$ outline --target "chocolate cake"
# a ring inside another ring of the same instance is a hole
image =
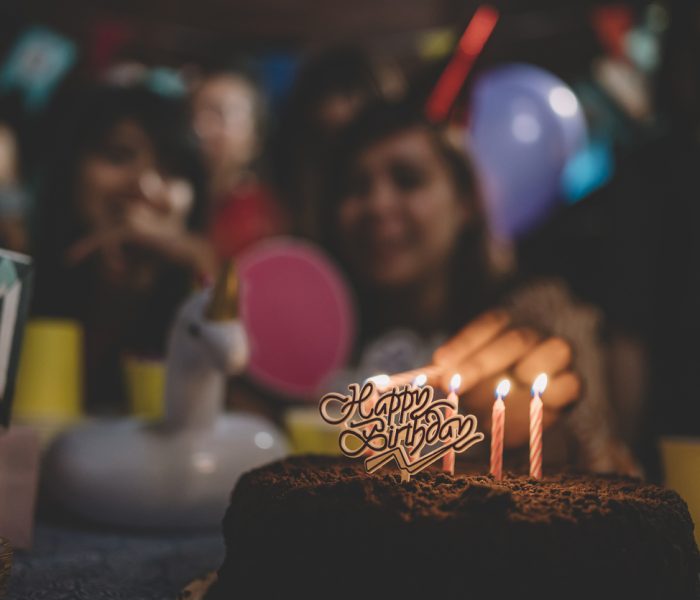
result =
[[[7,581],[9,577],[13,559],[12,550],[9,542],[0,536],[0,598],[4,597]]]
[[[227,553],[207,600],[340,598],[511,599],[539,598],[696,599],[700,597],[700,558],[686,504],[675,492],[628,478],[562,474],[535,480],[525,476],[507,474],[500,483],[487,475],[458,474],[453,477],[436,470],[425,470],[403,484],[398,473],[387,468],[368,476],[359,460],[313,456],[289,458],[245,474],[236,486],[223,524]]]

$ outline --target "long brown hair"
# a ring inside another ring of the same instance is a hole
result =
[[[420,111],[411,105],[382,102],[367,108],[352,122],[340,136],[326,168],[326,201],[321,208],[322,243],[346,270],[352,280],[352,272],[344,262],[337,234],[339,205],[349,191],[349,176],[360,154],[376,144],[402,131],[418,129],[425,132],[436,152],[447,167],[457,194],[467,202],[472,216],[459,237],[453,252],[450,267],[450,299],[446,321],[454,331],[486,307],[494,298],[494,287],[488,256],[488,233],[476,172],[470,158],[448,141],[444,130],[426,120]],[[354,281],[365,330],[381,328],[381,324],[372,323],[370,301],[360,281]]]

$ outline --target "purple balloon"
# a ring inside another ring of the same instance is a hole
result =
[[[471,125],[467,142],[474,157],[483,188],[487,214],[494,234],[499,237],[509,239],[520,237],[543,220],[560,200],[561,176],[567,160],[585,145],[587,134],[586,123],[579,103],[571,90],[564,82],[545,70],[527,64],[512,64],[485,72],[476,82],[471,95]]]

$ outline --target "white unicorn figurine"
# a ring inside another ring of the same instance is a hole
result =
[[[237,315],[237,280],[231,265],[227,265],[213,289],[196,293],[184,303],[177,316],[169,340],[166,366],[165,415],[161,422],[149,423],[134,419],[100,420],[67,431],[54,442],[47,455],[47,484],[53,497],[71,511],[91,520],[130,527],[181,529],[217,527],[222,519],[232,487],[242,472],[284,456],[288,450],[283,435],[272,423],[262,417],[240,412],[225,413],[223,407],[227,377],[244,371],[249,357],[247,335]]]

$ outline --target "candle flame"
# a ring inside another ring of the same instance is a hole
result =
[[[413,385],[417,387],[423,387],[427,382],[428,378],[426,374],[425,373],[421,373],[415,377],[413,381]]]
[[[450,381],[450,391],[452,392],[456,392],[459,388],[461,385],[461,375],[457,373],[455,373],[452,377]]]
[[[391,378],[386,374],[379,374],[369,378],[367,381],[374,383],[377,388],[383,388],[388,387],[391,382]]]
[[[545,390],[547,386],[548,382],[548,376],[544,373],[540,373],[536,378],[533,383],[532,387],[532,391],[533,395],[538,394],[536,395],[541,395]]]
[[[511,382],[507,379],[502,379],[499,383],[496,389],[496,397],[502,399],[506,397],[509,393],[511,388]]]

